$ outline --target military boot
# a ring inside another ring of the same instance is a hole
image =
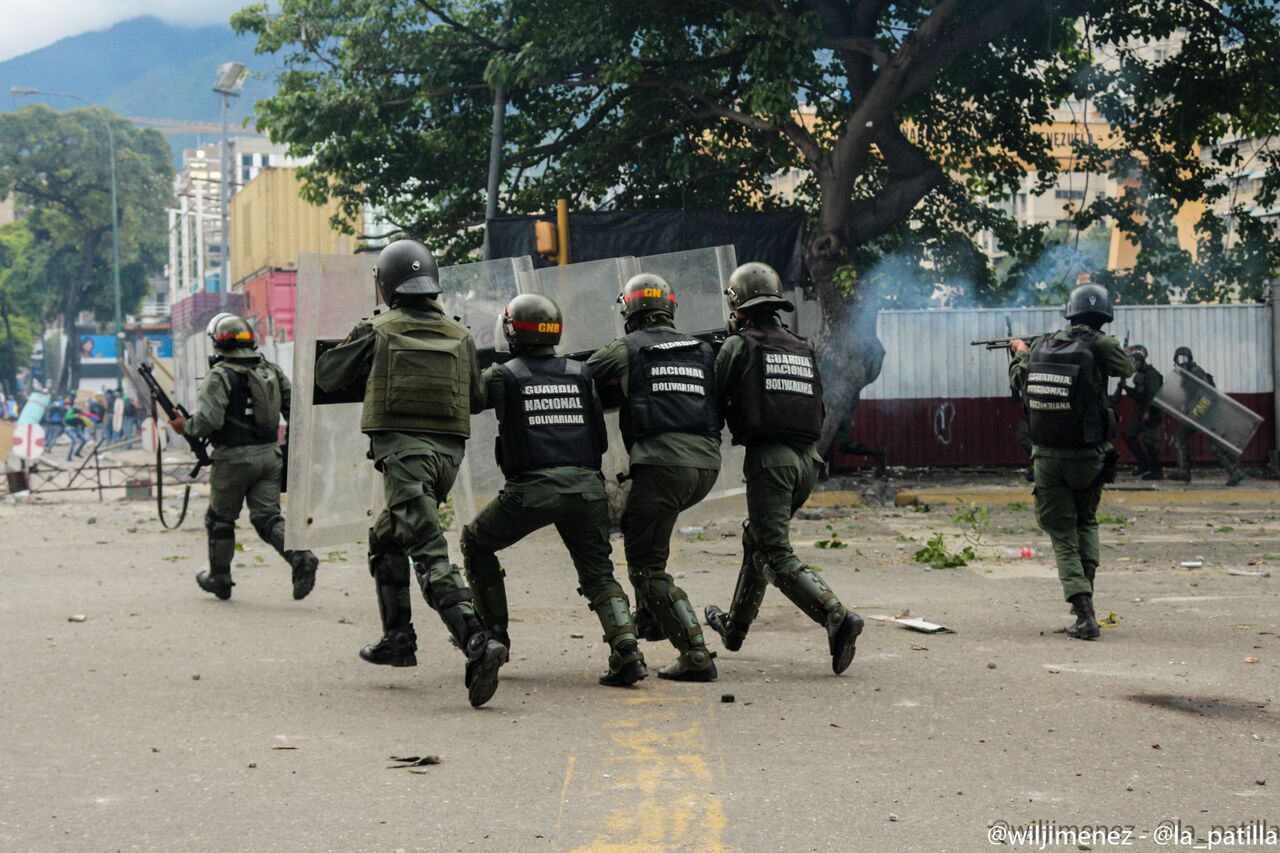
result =
[[[1096,640],[1100,635],[1100,629],[1095,616],[1091,593],[1078,593],[1070,598],[1077,619],[1076,623],[1066,629],[1066,633],[1072,638],[1086,640]]]
[[[668,617],[675,620],[678,628],[668,633],[680,654],[675,661],[659,669],[657,677],[668,680],[698,682],[712,682],[717,680],[718,675],[714,662],[714,654],[706,648],[705,640],[694,610],[683,591],[676,588],[669,597]]]
[[[232,562],[235,556],[235,530],[234,521],[227,521],[215,515],[211,508],[206,512],[205,521],[209,569],[196,575],[196,581],[201,589],[214,595],[221,600],[230,600],[234,583],[231,578]]]
[[[637,642],[636,630],[631,618],[629,604],[625,593],[615,587],[596,596],[590,603],[590,608],[595,612],[604,632],[603,639],[610,647],[609,670],[598,679],[599,683],[606,686],[629,686],[647,677],[648,672]]]
[[[1171,480],[1190,483],[1192,478],[1189,451],[1181,442],[1177,447],[1178,467],[1177,471],[1169,476]]]
[[[469,703],[474,707],[480,707],[489,701],[495,693],[499,682],[499,670],[509,659],[508,648],[482,628],[471,635],[465,648],[467,659],[464,682],[468,690]],[[476,626],[480,627],[477,619]]]
[[[1225,487],[1234,487],[1240,484],[1248,476],[1241,470],[1233,466],[1227,470],[1229,470],[1229,476],[1225,483]]]
[[[411,599],[408,585],[379,583],[376,588],[380,619],[383,629],[383,636],[377,643],[364,646],[358,654],[365,661],[373,664],[397,667],[416,667],[416,635],[411,622]]]
[[[731,616],[716,605],[707,605],[704,610],[706,624],[714,630],[720,636],[725,649],[736,652],[741,648],[748,631],[748,627],[741,626]]]
[[[1159,452],[1159,447],[1156,442],[1144,440],[1144,448],[1146,452],[1147,464],[1147,471],[1143,478],[1144,480],[1155,481],[1164,480],[1163,464],[1160,459]]]
[[[298,600],[305,599],[314,587],[316,573],[318,566],[318,559],[313,552],[304,550],[287,551],[287,558],[292,568],[293,599]]]
[[[1136,477],[1142,477],[1148,473],[1150,469],[1150,462],[1148,454],[1138,438],[1126,436],[1124,441],[1134,457],[1137,464],[1136,465],[1133,474]]]
[[[768,582],[761,567],[756,564],[756,544],[748,523],[744,522],[741,540],[743,555],[729,613],[725,612],[715,605],[709,605],[704,609],[705,623],[719,634],[726,649],[730,651],[739,651],[751,626],[757,615],[768,587]]]
[[[495,578],[484,578],[468,571],[468,580],[474,596],[473,603],[485,628],[493,638],[497,640],[510,651],[511,643],[508,631],[509,616],[507,598],[503,576],[499,575]]]
[[[231,580],[230,570],[220,571],[216,569],[202,571],[196,575],[196,582],[202,590],[213,594],[221,600],[230,600],[232,593],[232,587],[236,584]]]

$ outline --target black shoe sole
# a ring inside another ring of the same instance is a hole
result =
[[[727,620],[730,618],[725,612],[715,605],[707,605],[704,609],[704,621],[720,638],[725,649],[734,652],[740,650],[745,637],[732,633],[721,625],[721,619]]]
[[[643,661],[632,661],[615,672],[611,671],[600,677],[598,681],[602,686],[619,687],[629,687],[646,678],[649,673]]]
[[[313,571],[304,576],[293,580],[293,600],[302,600],[306,598],[314,588],[315,582],[315,572]]]
[[[363,648],[359,654],[362,660],[371,664],[376,665],[398,667],[417,667],[416,653],[399,654],[388,658],[378,659],[366,655]]]
[[[864,621],[856,614],[848,612],[832,644],[832,662],[833,672],[837,675],[842,674],[851,664],[856,654],[856,642],[864,628]]]
[[[658,671],[657,675],[659,679],[681,682],[702,683],[714,682],[718,680],[718,672],[713,662],[707,668],[700,670],[687,670],[679,674],[664,674],[662,670]]]
[[[481,707],[491,699],[496,692],[499,682],[498,673],[502,665],[506,663],[509,657],[508,649],[496,640],[489,640],[483,654],[473,665],[469,662],[467,673],[468,698],[472,707]]]
[[[1070,638],[1087,641],[1094,641],[1100,638],[1101,633],[1086,635],[1073,631],[1070,627],[1063,632]]]

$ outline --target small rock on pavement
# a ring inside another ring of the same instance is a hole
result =
[[[201,680],[201,675],[197,673],[192,675],[191,678],[193,681],[197,681]]]
[[[249,762],[247,766],[251,769],[258,767],[256,762]]]
[[[570,634],[570,638],[577,639],[581,639],[585,636],[579,632],[574,632]]]
[[[897,822],[899,819],[897,813],[890,813],[887,819],[891,822]]]
[[[735,695],[731,693],[725,693],[721,695],[721,703],[734,703],[736,700]]]
[[[989,669],[993,669],[993,670],[997,668],[997,663],[995,662],[988,662],[987,664],[987,668]]]
[[[67,621],[77,623],[82,623],[88,620],[86,614],[75,614],[67,617]]]

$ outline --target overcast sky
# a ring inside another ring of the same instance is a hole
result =
[[[37,49],[65,37],[89,31],[105,29],[121,21],[144,15],[153,15],[173,23],[195,25],[227,22],[232,12],[249,4],[250,0],[0,0],[0,61]]]

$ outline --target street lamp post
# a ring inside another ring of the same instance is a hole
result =
[[[69,98],[83,103],[91,109],[102,122],[107,131],[110,162],[113,270],[114,318],[116,345],[116,390],[121,393],[123,386],[123,357],[124,337],[122,317],[122,304],[120,278],[119,225],[116,155],[113,132],[110,121],[99,107],[86,99],[74,94],[41,90],[33,87],[11,86],[10,93],[15,96],[34,95]],[[66,331],[70,337],[74,337],[74,328]]]
[[[218,67],[213,91],[221,96],[222,139],[220,149],[220,208],[221,228],[219,306],[225,311],[230,283],[229,266],[230,261],[229,248],[230,239],[229,230],[229,149],[228,126],[229,101],[231,97],[239,97],[248,74],[246,66],[238,62],[228,62]]]

